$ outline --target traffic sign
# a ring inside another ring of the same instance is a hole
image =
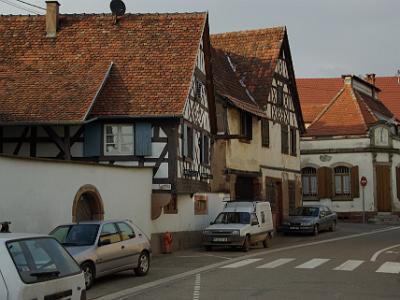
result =
[[[368,182],[366,177],[364,176],[362,176],[360,180],[360,182],[361,186],[365,187],[366,186]]]

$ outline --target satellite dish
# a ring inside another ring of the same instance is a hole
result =
[[[110,4],[110,8],[113,14],[113,15],[117,16],[121,16],[125,14],[126,8],[125,4],[120,0],[112,0]]]

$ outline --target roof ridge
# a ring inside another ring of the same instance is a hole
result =
[[[209,13],[206,11],[195,11],[191,12],[161,12],[147,13],[127,13],[122,16],[125,17],[132,17],[137,16],[135,17],[158,16],[177,16],[182,17],[196,15],[206,15]],[[112,13],[106,13],[60,13],[60,17],[72,17],[70,16],[78,17],[97,16],[101,17],[112,16]],[[25,18],[34,17],[43,17],[46,15],[44,14],[0,14],[0,17],[14,18],[15,17],[27,17]]]
[[[227,32],[215,33],[211,35],[216,37],[218,36],[229,35],[252,34],[250,33],[254,33],[255,34],[268,31],[277,30],[281,29],[282,30],[286,30],[286,26],[281,25],[283,26],[277,26],[260,28],[243,30]]]
[[[325,107],[317,116],[311,123],[309,127],[310,127],[315,123],[320,120],[325,113],[330,109],[339,97],[344,91],[345,89],[343,86],[340,90],[332,99]]]

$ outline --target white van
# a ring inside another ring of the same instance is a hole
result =
[[[202,232],[202,236],[203,244],[207,250],[211,250],[213,246],[224,246],[241,247],[246,253],[249,249],[250,245],[262,242],[264,247],[268,247],[268,240],[272,238],[274,229],[270,205],[270,202],[260,202],[256,201],[252,202],[244,201],[230,201],[225,204],[225,208],[216,218],[214,222]]]
[[[86,300],[86,294],[84,276],[80,268],[74,260],[58,242],[53,237],[29,234],[5,233],[0,233],[0,300],[7,300],[55,299]]]

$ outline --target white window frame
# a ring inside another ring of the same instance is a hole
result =
[[[104,148],[103,150],[104,156],[115,156],[134,155],[135,145],[134,146],[135,141],[134,140],[135,136],[134,131],[134,125],[132,124],[105,124],[104,127],[104,135],[103,133],[104,138],[103,142]],[[123,127],[127,127],[131,128],[132,132],[132,151],[130,152],[123,152],[122,149],[122,145],[121,141],[123,136],[130,136],[126,134],[122,134],[122,129]],[[117,134],[111,136],[117,137],[116,142],[114,139],[114,143],[108,143],[107,141],[107,137],[110,136],[107,132],[107,127],[111,127],[115,128],[116,126],[117,130]],[[114,144],[118,147],[112,152],[108,152],[107,150],[107,146],[110,145],[114,145]]]

